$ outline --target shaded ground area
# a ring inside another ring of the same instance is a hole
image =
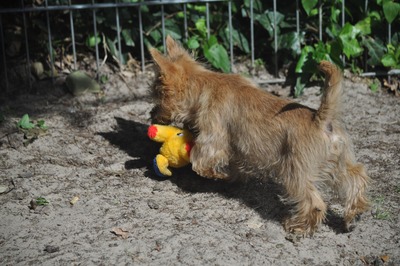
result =
[[[1,103],[0,108],[5,120],[0,125],[0,186],[7,189],[0,197],[0,265],[108,265],[112,264],[159,265],[400,265],[400,115],[400,99],[384,92],[372,93],[362,82],[346,80],[345,120],[354,142],[357,158],[366,165],[373,180],[369,193],[373,205],[370,211],[364,214],[355,229],[349,233],[342,233],[340,216],[342,209],[334,197],[330,197],[330,210],[329,219],[314,236],[294,243],[288,240],[281,224],[289,209],[278,198],[283,192],[280,186],[271,181],[251,181],[247,184],[218,182],[204,179],[195,175],[188,168],[175,170],[172,179],[156,178],[150,164],[158,149],[158,145],[148,140],[146,134],[152,105],[146,94],[148,77],[140,77],[128,85],[110,79],[103,96],[87,95],[74,98],[61,88],[50,91],[45,84],[33,95],[25,95]],[[39,132],[32,143],[25,146],[24,134],[16,130],[16,124],[25,112],[34,120],[44,119],[49,128],[46,132]],[[319,88],[309,88],[299,101],[313,107],[319,106]],[[286,98],[289,90],[276,86],[264,87]],[[49,203],[43,206],[32,206],[31,201],[44,197]],[[80,197],[74,205],[69,204],[74,197]]]

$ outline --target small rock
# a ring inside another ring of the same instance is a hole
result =
[[[30,202],[29,209],[34,210],[36,209],[38,205],[37,204],[36,200],[32,199]]]
[[[18,175],[19,178],[30,178],[34,176],[35,175],[31,172],[25,172],[23,173]]]
[[[49,253],[54,253],[59,251],[60,249],[58,246],[46,245],[44,249],[44,251],[48,252]]]
[[[7,192],[9,189],[9,187],[5,185],[0,185],[0,194]]]
[[[100,91],[100,87],[98,83],[83,72],[79,71],[77,71],[68,75],[66,79],[66,84],[71,93],[76,96],[84,94],[88,92],[95,93],[101,92]]]
[[[159,209],[159,205],[155,202],[157,201],[152,200],[148,200],[147,205],[148,203],[148,206],[152,209]]]

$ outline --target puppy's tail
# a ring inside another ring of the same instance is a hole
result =
[[[325,89],[324,93],[322,97],[321,104],[316,114],[316,122],[322,125],[326,125],[327,121],[329,123],[339,118],[341,114],[341,106],[343,89],[342,86],[342,73],[339,67],[327,61],[322,61],[319,66],[319,68],[325,75]]]

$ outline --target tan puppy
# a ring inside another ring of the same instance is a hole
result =
[[[191,152],[191,161],[193,170],[203,177],[222,179],[241,178],[248,176],[267,177],[267,173],[276,176],[285,187],[287,200],[294,205],[291,217],[286,220],[285,227],[288,231],[304,235],[311,235],[325,218],[327,207],[320,189],[322,185],[328,183],[332,185],[343,199],[345,206],[345,221],[347,226],[356,215],[366,210],[368,203],[365,192],[369,179],[361,164],[356,163],[349,138],[341,121],[342,73],[335,65],[325,61],[320,64],[320,69],[326,75],[325,90],[320,107],[315,110],[289,100],[277,97],[259,89],[250,81],[239,75],[212,72],[198,63],[177,43],[172,38],[167,37],[167,56],[160,54],[156,49],[150,48],[151,54],[159,70],[157,78],[152,88],[156,105],[152,112],[153,122],[168,124],[172,122],[181,123],[192,130],[195,135],[195,144]]]

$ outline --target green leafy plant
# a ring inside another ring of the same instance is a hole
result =
[[[380,84],[379,80],[375,79],[370,85],[370,87],[369,85],[371,91],[373,92],[377,92],[380,86]]]
[[[26,146],[30,144],[35,140],[41,135],[45,135],[47,133],[48,127],[45,123],[45,121],[43,120],[39,120],[35,123],[31,121],[28,114],[24,114],[20,120],[17,124],[18,129],[24,134],[24,139],[26,140],[22,143]]]
[[[52,30],[52,47],[54,61],[61,63],[63,58],[72,55],[70,16],[72,11],[75,28],[75,42],[79,55],[82,51],[94,53],[96,44],[99,46],[99,57],[104,60],[126,64],[130,58],[141,59],[141,48],[139,44],[142,37],[146,46],[151,46],[163,50],[163,41],[164,33],[182,42],[189,49],[193,50],[198,57],[206,60],[215,68],[225,72],[231,71],[229,53],[231,36],[235,58],[247,57],[251,51],[250,14],[254,14],[254,46],[255,58],[259,58],[266,62],[266,67],[286,67],[296,61],[294,70],[296,77],[295,96],[300,96],[309,81],[319,78],[315,67],[321,59],[328,60],[357,73],[362,72],[366,67],[370,71],[379,71],[400,67],[399,28],[400,4],[398,0],[385,0],[369,1],[367,7],[356,2],[346,1],[345,14],[342,13],[342,1],[332,0],[301,0],[300,9],[296,9],[294,2],[289,0],[281,0],[277,7],[278,11],[274,13],[272,2],[259,0],[230,0],[233,19],[231,31],[229,27],[228,1],[210,2],[207,9],[205,3],[187,3],[185,13],[182,4],[164,4],[162,8],[158,3],[142,4],[138,7],[116,8],[101,8],[94,11],[89,9],[56,11],[50,13],[50,22]],[[48,61],[49,50],[45,12],[31,12],[29,18],[28,39],[32,42],[30,46],[32,58],[41,58],[43,62]],[[18,17],[7,16],[4,20],[4,29],[23,28],[22,20]],[[18,32],[5,30],[6,40],[18,41],[24,38],[23,31]],[[48,5],[69,5],[68,0],[47,0]],[[391,43],[388,44],[387,24],[392,25]],[[142,20],[143,32],[138,28],[139,14],[139,7]],[[20,48],[16,52],[9,55],[15,57],[24,53],[24,49]],[[299,31],[297,33],[296,11],[300,14]],[[117,0],[121,3],[136,3],[140,0]],[[20,8],[19,2],[11,3],[6,6]],[[272,59],[277,50],[278,55],[277,66]],[[97,33],[94,33],[93,16],[95,14]],[[319,32],[319,17],[322,17],[322,32]],[[207,10],[209,15],[210,32],[206,20]],[[110,3],[106,0],[97,0],[96,3]],[[346,21],[342,26],[342,14]],[[119,23],[115,20],[118,11]],[[253,12],[249,12],[252,3]]]
[[[400,68],[400,47],[398,46],[395,47],[394,45],[390,44],[387,45],[387,50],[388,52],[383,56],[381,60],[382,64],[386,67],[393,68]]]
[[[43,197],[40,197],[36,198],[36,204],[39,206],[44,206],[49,204],[49,202]]]
[[[18,123],[19,124],[17,124],[19,128],[23,129],[27,129],[27,130],[31,129],[35,127],[35,126],[36,125],[31,122],[28,114],[25,114]]]
[[[37,124],[31,122],[30,119],[30,118],[28,114],[24,114],[20,120],[17,124],[18,127],[24,130],[30,130],[36,128],[38,128],[43,130],[47,130],[48,128],[46,124],[45,126],[45,121],[43,120],[39,120],[35,123]]]

